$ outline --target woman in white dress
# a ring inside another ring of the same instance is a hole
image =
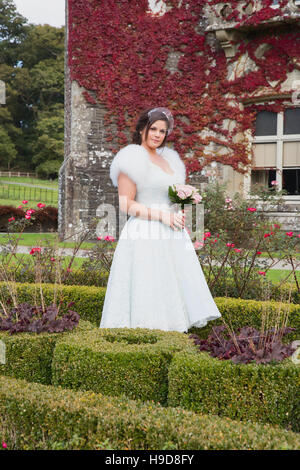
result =
[[[110,177],[114,186],[118,187],[120,211],[130,215],[121,232],[113,257],[102,313],[100,328],[144,328],[186,332],[191,326],[203,327],[210,321],[221,316],[208,287],[190,236],[184,226],[184,216],[180,211],[176,212],[168,196],[168,187],[176,183],[185,184],[186,174],[185,166],[178,153],[165,145],[167,136],[172,132],[174,122],[171,112],[166,108],[153,108],[142,113],[137,123],[132,143],[123,148],[115,155],[110,168]]]

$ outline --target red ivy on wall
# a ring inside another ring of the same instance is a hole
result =
[[[84,94],[87,101],[94,104],[98,102],[103,104],[107,111],[105,118],[106,129],[117,128],[117,132],[106,133],[106,141],[111,143],[109,149],[114,150],[128,143],[128,131],[132,132],[139,113],[147,107],[166,106],[173,110],[176,126],[169,139],[183,157],[191,151],[193,157],[185,159],[188,173],[200,170],[212,160],[230,165],[243,173],[250,162],[247,147],[248,143],[243,136],[246,129],[253,129],[256,112],[263,107],[250,106],[245,113],[239,102],[258,88],[268,86],[269,81],[278,81],[277,90],[286,78],[286,73],[296,67],[295,59],[300,57],[299,36],[294,32],[283,32],[277,37],[273,31],[261,32],[249,41],[245,39],[240,45],[235,57],[227,61],[223,49],[212,38],[213,33],[206,33],[198,23],[204,16],[205,0],[190,0],[186,2],[178,0],[168,0],[169,11],[160,16],[149,13],[148,0],[69,0],[69,62],[71,78],[86,90]],[[253,15],[243,14],[238,9],[239,0],[232,0],[230,13],[226,21],[233,20],[238,24],[257,24],[279,14],[281,10],[270,8],[272,0],[263,0],[264,8]],[[227,81],[227,62],[233,62],[245,51],[256,64],[257,70],[245,73],[242,77]],[[170,53],[180,54],[176,71],[170,71],[167,66]],[[256,58],[255,51],[264,42],[270,46],[261,58]],[[210,154],[204,148],[211,142],[215,143]],[[228,153],[224,155],[218,154],[218,150],[225,147]],[[226,127],[227,118],[234,121],[234,126]],[[287,5],[287,0],[280,0],[280,9]],[[280,110],[284,102],[278,101],[276,110]],[[203,130],[208,132],[206,138],[198,134]],[[210,7],[221,2],[210,0]]]

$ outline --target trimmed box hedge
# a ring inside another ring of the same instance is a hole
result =
[[[223,317],[226,322],[230,321],[234,329],[247,325],[260,328],[261,322],[261,316],[264,308],[266,307],[274,314],[275,314],[281,302],[269,301],[260,301],[239,299],[222,297],[218,297],[214,299]],[[105,288],[84,286],[66,286],[62,285],[61,290],[66,303],[73,301],[75,302],[73,309],[78,312],[82,319],[89,321],[99,327],[106,290]],[[287,336],[285,340],[299,339],[300,335],[300,304],[292,304],[288,305],[283,303],[282,308],[290,308],[289,322],[289,326],[296,328],[295,332]],[[35,290],[35,285],[28,283],[23,284],[16,283],[20,301],[27,301],[31,300]],[[204,328],[191,328],[190,331],[198,334],[202,337],[207,337],[212,326],[222,324],[222,320],[218,319],[208,323]],[[53,298],[54,284],[43,284],[43,291],[47,302],[51,303]],[[6,290],[6,283],[1,282],[0,288]]]
[[[5,344],[6,354],[6,364],[0,364],[0,374],[7,375],[34,382],[38,382],[44,384],[51,384],[52,376],[51,367],[54,349],[57,341],[62,338],[83,330],[88,331],[95,328],[90,322],[80,320],[79,324],[74,330],[57,333],[48,333],[44,332],[39,334],[30,332],[26,333],[19,333],[11,335],[5,331],[0,331],[0,340]]]
[[[257,301],[222,297],[214,299],[220,311],[225,322],[230,324],[234,331],[243,326],[248,325],[260,329],[261,325],[261,320],[264,309],[270,313],[271,318],[275,318],[279,308],[281,305],[281,316],[285,310],[289,311],[288,326],[295,328],[296,331],[287,335],[283,339],[284,342],[289,342],[295,339],[300,339],[300,305],[290,304],[273,301]],[[210,322],[204,328],[191,328],[190,331],[197,334],[202,338],[206,338],[211,330],[212,326],[222,325],[224,321],[220,318]]]
[[[174,357],[169,369],[169,387],[168,406],[179,406],[196,412],[213,414],[239,420],[243,420],[282,426],[300,432],[300,397],[299,393],[300,379],[300,366],[295,364],[288,358],[280,364],[235,364],[229,360],[221,360],[211,357],[207,352],[201,352],[196,355],[177,353]]]
[[[168,368],[175,353],[182,350],[196,354],[196,348],[186,334],[175,332],[166,332],[159,330],[151,330],[139,328],[135,329],[124,328],[120,329],[109,329],[99,328],[87,332],[81,331],[63,339],[57,343],[53,354],[52,371],[52,383],[67,388],[85,390],[91,390],[108,395],[118,396],[124,394],[131,399],[152,400],[165,404],[167,400],[168,388]]]
[[[97,271],[95,270],[88,271],[78,268],[74,269],[72,268],[63,284],[68,285],[90,286],[99,287],[106,287],[109,275],[109,272],[102,270]],[[14,278],[16,282],[36,283],[35,282],[36,275],[33,269],[27,269],[25,273],[23,268],[14,268],[13,273]],[[46,282],[51,283],[55,282],[55,273],[53,270],[52,274],[48,273],[48,277]]]
[[[100,325],[101,315],[105,297],[106,289],[92,286],[73,286],[49,284],[45,283],[41,285],[46,304],[51,304],[53,301],[53,297],[55,289],[62,294],[66,306],[69,302],[73,302],[76,304],[71,308],[78,313],[83,320],[87,320],[94,324]],[[34,284],[28,283],[16,283],[19,302],[30,302],[33,298],[36,290],[37,290],[39,299],[39,290]],[[8,293],[7,286],[7,282],[0,282],[0,288],[4,295]]]
[[[202,416],[180,408],[164,408],[151,402],[143,403],[123,398],[112,398],[90,392],[75,392],[57,387],[42,385],[0,376],[0,432],[1,440],[7,443],[8,449],[35,450],[65,449],[70,450],[97,450],[101,449],[122,450],[165,450],[169,449],[188,450],[272,450],[300,450],[300,436],[294,433],[265,425],[238,422],[215,416]]]
[[[64,282],[65,285],[78,285],[89,286],[106,287],[109,275],[109,272],[102,270],[95,271],[95,270],[88,271],[78,268],[70,270],[67,278]],[[272,299],[280,301],[282,295],[287,298],[291,290],[291,303],[300,304],[300,294],[294,282],[288,282],[284,285],[279,287],[279,283],[272,283],[270,290],[270,295]],[[224,296],[236,298],[236,288],[234,283],[227,280],[226,286],[216,285],[212,289],[212,293],[214,297],[224,297]],[[25,272],[20,268],[18,269],[14,269],[14,279],[18,282],[22,282],[35,283],[35,275],[33,270],[28,270]],[[247,298],[251,299],[255,296],[255,292],[250,291]],[[49,278],[48,283],[55,282],[54,273],[52,273],[52,281]],[[203,272],[205,273],[206,269],[202,265]]]

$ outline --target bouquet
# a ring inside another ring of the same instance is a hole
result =
[[[169,190],[168,192],[170,200],[175,203],[180,203],[182,212],[184,209],[184,204],[196,204],[202,201],[202,197],[199,193],[198,189],[190,185],[178,184],[174,184],[173,186],[169,186]]]

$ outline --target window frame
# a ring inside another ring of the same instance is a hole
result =
[[[285,142],[300,142],[300,134],[283,134],[284,124],[284,111],[277,112],[277,134],[272,135],[268,136],[254,136],[250,135],[251,146],[257,143],[276,143],[276,180],[278,183],[277,189],[282,190],[283,159],[283,146]],[[251,180],[252,167],[249,173],[246,177],[245,185],[247,194],[247,198],[248,197],[255,199],[259,198],[256,196],[250,196]],[[286,199],[300,200],[300,195],[286,195],[281,198]],[[283,169],[300,169],[300,165],[295,167],[286,167]]]

